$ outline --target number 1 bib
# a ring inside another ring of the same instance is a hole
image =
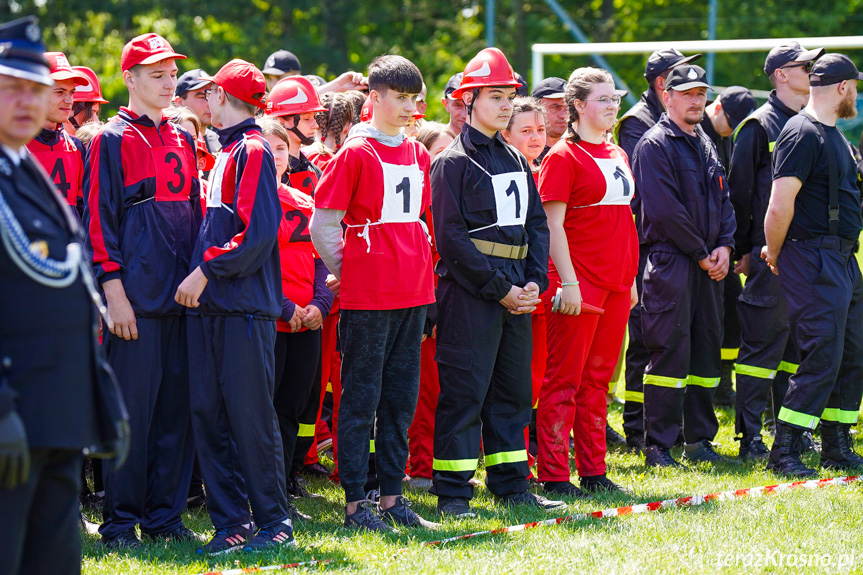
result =
[[[509,173],[490,175],[494,191],[497,216],[496,226],[524,225],[526,218],[526,213],[528,205],[528,191],[527,174],[523,172],[509,172]]]
[[[578,144],[575,145],[592,159],[600,170],[606,182],[604,198],[591,206],[606,205],[629,205],[635,187],[633,178],[630,170],[623,159],[619,154],[614,158],[597,158],[593,156]],[[581,207],[591,207],[589,206],[577,206]]]

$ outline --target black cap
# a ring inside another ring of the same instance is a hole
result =
[[[0,25],[0,75],[4,75],[23,79],[50,86],[54,84],[50,76],[49,64],[43,55],[46,50],[37,20],[33,15]]]
[[[675,66],[666,81],[666,90],[686,91],[698,87],[704,87],[710,89],[709,85],[706,81],[706,73],[704,69],[696,65],[687,65]]]
[[[529,92],[526,79],[521,75],[515,72],[515,76],[519,83],[516,87],[516,95],[519,97],[526,97],[530,96],[530,92]]]
[[[777,69],[791,62],[803,62],[814,61],[824,55],[826,49],[822,48],[807,50],[801,46],[798,42],[790,42],[775,47],[771,49],[766,58],[764,68],[765,74],[769,76]]]
[[[644,77],[650,83],[664,72],[679,65],[695,61],[701,58],[701,54],[697,54],[690,56],[684,56],[680,51],[673,49],[660,50],[653,52],[649,57],[646,63]]]
[[[181,75],[178,79],[175,91],[175,96],[184,97],[187,92],[200,89],[213,82],[213,78],[200,69],[193,69]]]
[[[320,76],[312,74],[303,76],[311,82],[314,87],[319,87],[327,83],[326,82],[325,79]]]
[[[274,75],[282,75],[292,71],[301,72],[301,65],[299,60],[292,52],[285,50],[279,50],[268,57],[262,72],[263,74]]]
[[[860,73],[854,63],[845,54],[831,53],[823,56],[818,59],[813,66],[809,74],[809,80],[810,86],[825,86],[839,83],[846,80],[863,80],[863,74]]]
[[[452,99],[451,95],[454,90],[458,89],[461,84],[463,74],[464,73],[460,72],[450,77],[445,86],[444,93],[444,97],[448,99]]]
[[[755,110],[757,104],[756,100],[748,88],[740,86],[730,86],[723,91],[719,97],[719,100],[729,122],[730,128],[735,129],[750,114]]]
[[[544,79],[537,84],[532,93],[533,98],[550,98],[554,99],[559,98],[564,98],[566,85],[566,81],[564,79],[557,77],[550,77]]]

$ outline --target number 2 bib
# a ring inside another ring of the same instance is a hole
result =
[[[614,158],[597,158],[593,156],[577,143],[576,146],[593,159],[605,179],[606,191],[602,200],[590,206],[576,206],[580,207],[587,207],[603,205],[629,205],[635,186],[631,171],[619,154]]]

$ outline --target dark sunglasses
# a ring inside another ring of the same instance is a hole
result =
[[[783,66],[779,69],[786,69],[790,68],[801,67],[805,68],[807,72],[811,72],[812,66],[813,68],[814,62],[812,61],[806,61],[808,62],[803,62],[791,64],[789,65]]]

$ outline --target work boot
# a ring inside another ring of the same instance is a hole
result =
[[[588,496],[570,481],[565,481],[553,482],[549,481],[544,483],[544,489],[546,493],[560,496],[564,496],[580,498],[585,498]]]
[[[768,458],[770,452],[764,444],[760,435],[753,436],[745,436],[739,438],[740,444],[738,459],[745,461],[763,460]]]
[[[607,423],[606,428],[606,445],[608,450],[622,449],[626,449],[627,444],[626,439]]]
[[[736,395],[733,386],[732,377],[734,362],[729,360],[724,360],[720,363],[722,364],[720,380],[713,397],[713,406],[735,407]]]
[[[821,441],[819,442],[811,431],[805,431],[801,436],[801,442],[800,446],[803,453],[810,452],[816,452],[820,453],[822,449]]]
[[[688,462],[692,463],[707,462],[715,464],[718,463],[726,463],[730,461],[717,453],[709,440],[704,439],[693,444],[685,443],[683,458]]]
[[[625,441],[628,451],[633,452],[639,454],[643,453],[645,449],[644,438],[643,432],[638,432],[634,433],[627,433]]]
[[[663,448],[655,445],[651,445],[645,447],[643,452],[645,456],[645,465],[649,467],[676,468],[686,468],[682,464],[673,458],[669,449]]]
[[[802,430],[793,428],[777,420],[776,429],[776,435],[766,469],[780,475],[787,475],[800,478],[816,477],[817,473],[814,469],[807,468],[801,460],[801,442]]]
[[[475,518],[476,514],[470,509],[469,498],[438,496],[438,510],[441,516],[459,519]]]
[[[852,470],[863,468],[863,458],[853,450],[853,441],[851,437],[849,425],[822,425],[822,446],[820,458],[820,466],[825,469]]]

